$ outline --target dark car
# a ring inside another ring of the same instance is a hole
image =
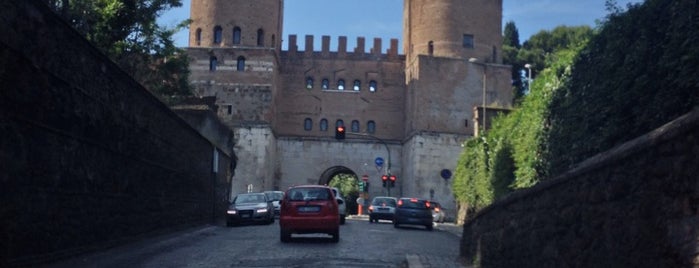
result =
[[[397,205],[397,198],[393,197],[380,196],[373,199],[369,207],[370,216],[369,214],[370,223],[375,222],[379,223],[379,220],[388,220],[393,221],[395,214],[395,209]]]
[[[425,226],[426,229],[431,231],[433,228],[433,218],[431,204],[428,200],[416,198],[400,198],[398,200],[394,218],[394,227],[398,228],[401,225],[418,225]]]
[[[227,226],[231,226],[249,222],[260,222],[269,224],[274,223],[274,210],[272,202],[268,199],[264,193],[246,193],[242,194],[238,194],[231,203],[227,211]]]
[[[279,220],[280,230],[280,240],[283,242],[290,242],[292,234],[298,234],[321,233],[331,235],[333,242],[339,242],[339,237],[340,215],[338,211],[338,204],[330,187],[318,185],[308,185],[304,186],[296,186],[289,188],[281,202],[281,208]]]

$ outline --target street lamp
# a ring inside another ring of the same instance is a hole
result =
[[[528,69],[528,79],[527,81],[528,91],[531,91],[530,84],[531,86],[531,69],[532,65],[527,63],[523,66]]]
[[[482,81],[483,87],[483,91],[482,96],[483,100],[482,101],[483,119],[482,121],[483,129],[484,133],[486,129],[486,86],[487,78],[486,69],[487,65],[483,63],[480,63],[477,58],[470,58],[469,61],[471,63],[484,66],[483,67],[483,83]]]

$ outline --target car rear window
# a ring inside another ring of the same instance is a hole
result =
[[[428,208],[428,204],[425,200],[407,199],[401,199],[399,202],[400,207],[407,208],[412,208],[423,209]]]
[[[379,206],[389,206],[394,207],[396,206],[396,202],[394,199],[386,198],[377,198],[373,200],[372,205]]]
[[[287,194],[290,201],[298,201],[319,200],[332,200],[332,193],[328,189],[320,188],[295,188],[289,190]]]

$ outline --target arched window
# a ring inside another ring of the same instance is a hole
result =
[[[336,121],[335,127],[344,126],[344,124],[343,120],[339,119]]]
[[[309,77],[306,78],[306,88],[308,89],[312,89],[313,87],[313,78],[309,76]]]
[[[308,131],[312,130],[312,119],[308,118],[307,117],[304,121],[304,130]]]
[[[354,132],[359,132],[360,130],[360,126],[359,121],[355,120],[353,120],[351,124],[351,131]]]
[[[241,42],[241,28],[236,26],[233,30],[233,44],[240,44]]]
[[[353,85],[353,90],[355,91],[359,91],[361,86],[361,84],[360,80],[354,80]]]
[[[322,82],[322,89],[326,90],[329,89],[329,80],[327,79],[323,79]]]
[[[202,32],[201,28],[197,28],[196,31],[195,36],[195,40],[197,46],[201,45],[201,36]]]
[[[320,130],[323,131],[327,131],[328,129],[328,123],[327,119],[323,118],[322,120],[321,118],[320,125]]]
[[[245,71],[245,57],[241,56],[240,55],[237,59],[237,71]]]
[[[371,120],[367,122],[367,132],[371,134],[375,133],[376,127],[375,122],[372,120]]]
[[[215,26],[214,29],[214,36],[213,34],[214,40],[212,41],[216,44],[220,44],[222,41],[222,30],[221,26]]]
[[[369,91],[371,92],[375,92],[377,89],[377,82],[373,80],[371,80],[369,84]]]
[[[211,71],[215,71],[217,67],[217,58],[215,56],[211,56],[210,59],[210,63],[209,70]]]
[[[337,89],[340,90],[344,90],[345,86],[345,81],[343,79],[339,79],[341,80],[338,80]]]
[[[264,46],[264,31],[262,29],[258,29],[257,34],[257,46]]]
[[[428,55],[432,56],[434,52],[434,48],[433,41],[429,41],[428,44]]]

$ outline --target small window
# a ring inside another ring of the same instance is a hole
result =
[[[221,26],[217,26],[215,27],[214,28],[214,40],[213,40],[215,44],[220,44],[222,41],[222,30]]]
[[[359,80],[354,80],[353,85],[353,90],[356,91],[360,91],[361,83]]]
[[[337,89],[340,90],[344,90],[345,86],[345,81],[343,79],[339,79],[341,80],[338,80]]]
[[[233,30],[233,44],[240,44],[241,42],[241,28],[236,26]]]
[[[260,29],[258,29],[257,34],[257,46],[264,46],[264,30]]]
[[[307,117],[304,121],[304,130],[308,131],[312,130],[312,119],[308,118]]]
[[[375,92],[377,88],[377,82],[373,80],[371,80],[369,84],[369,91],[371,92]]]
[[[329,89],[329,80],[327,79],[323,79],[322,82],[322,89],[326,90]]]
[[[367,132],[372,134],[375,133],[376,127],[375,122],[372,120],[371,120],[367,122]]]
[[[463,47],[468,48],[474,48],[474,36],[470,34],[464,34],[463,37]]]
[[[351,131],[354,132],[359,132],[360,130],[360,126],[359,121],[355,120],[353,120],[351,124]]]
[[[428,44],[428,55],[432,56],[434,52],[434,46],[433,41],[429,41]]]
[[[306,88],[308,89],[312,89],[313,87],[313,78],[311,77],[307,77],[306,80]]]
[[[201,36],[202,32],[201,28],[197,28],[195,36],[195,39],[196,45],[201,45]]]
[[[339,119],[336,121],[336,123],[335,127],[344,126],[344,124],[343,120]]]
[[[240,55],[237,59],[237,71],[245,71],[245,57],[241,56]]]
[[[215,56],[211,56],[210,59],[210,67],[209,65],[210,69],[208,70],[212,71],[216,71],[217,65],[217,58]]]
[[[328,123],[327,119],[321,119],[320,124],[320,130],[323,131],[327,131],[328,129]]]
[[[229,115],[233,113],[232,112],[233,105],[228,105],[227,108],[228,111],[227,111]]]

